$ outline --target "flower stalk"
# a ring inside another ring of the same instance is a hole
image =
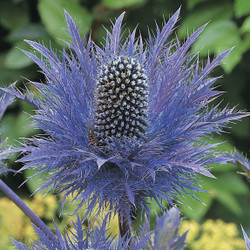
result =
[[[27,206],[17,194],[13,191],[0,179],[0,190],[11,200],[30,218],[34,225],[35,225],[43,231],[51,240],[54,238],[54,234],[51,231],[41,219]]]
[[[118,212],[119,223],[119,227],[120,237],[125,239],[124,240],[124,241],[128,241],[132,236],[131,229],[129,225],[128,220],[122,216],[120,212]],[[128,248],[129,250],[129,247]]]

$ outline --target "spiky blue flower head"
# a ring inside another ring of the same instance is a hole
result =
[[[203,137],[209,137],[212,133],[221,132],[226,123],[244,117],[246,113],[226,108],[218,111],[218,106],[209,109],[208,105],[220,94],[213,86],[218,77],[209,79],[208,75],[229,52],[223,53],[212,61],[208,59],[206,65],[200,68],[197,54],[190,54],[189,49],[205,27],[198,28],[182,45],[178,40],[168,41],[179,15],[179,9],[160,29],[157,25],[155,34],[149,32],[149,39],[144,43],[141,36],[136,37],[136,30],[126,36],[122,35],[121,29],[124,13],[119,16],[113,25],[111,31],[107,31],[106,45],[99,47],[86,36],[81,38],[71,17],[66,13],[69,34],[72,41],[66,44],[70,47],[69,52],[63,50],[59,59],[53,50],[46,48],[39,43],[27,41],[36,51],[36,55],[26,52],[40,67],[46,78],[46,83],[31,82],[39,92],[39,97],[22,94],[13,88],[10,93],[35,105],[37,110],[33,117],[36,122],[36,127],[43,130],[45,134],[34,138],[21,149],[25,155],[20,161],[26,163],[22,169],[35,168],[39,174],[50,173],[42,188],[53,185],[53,188],[68,195],[73,194],[81,201],[79,207],[83,204],[87,204],[87,211],[90,212],[96,204],[107,206],[112,210],[119,211],[121,217],[129,220],[131,211],[138,206],[147,211],[148,197],[155,199],[161,207],[162,198],[170,202],[182,191],[192,193],[192,190],[197,190],[196,183],[197,174],[213,177],[206,168],[209,164],[226,160],[213,153],[213,146],[203,141]]]

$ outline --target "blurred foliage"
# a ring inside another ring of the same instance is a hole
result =
[[[188,218],[198,220],[196,221],[201,221],[215,201],[226,207],[229,211],[237,216],[244,216],[242,205],[237,199],[237,196],[242,195],[247,196],[249,193],[248,187],[244,180],[239,175],[235,174],[237,170],[236,166],[232,164],[218,165],[220,164],[215,164],[212,166],[212,172],[217,179],[207,178],[200,175],[200,181],[205,192],[195,193],[195,197],[200,200],[192,199],[189,195],[182,198],[183,202],[180,205],[182,211]],[[222,143],[217,146],[217,150],[225,153],[229,152],[233,152],[234,148],[230,143],[226,142],[222,142],[221,136],[220,139],[216,138],[212,139],[212,143]]]
[[[239,233],[237,226],[233,223],[226,223],[221,220],[215,220],[207,219],[203,224],[199,224],[195,221],[191,221],[185,220],[181,223],[180,234],[188,230],[187,238],[186,239],[187,243],[187,247],[184,249],[201,250],[199,249],[206,250],[215,250],[219,249],[236,250],[245,250],[246,248],[244,241],[241,237],[241,233]]]
[[[222,66],[226,73],[230,73],[233,69],[241,60],[244,53],[250,49],[250,34],[246,27],[247,17],[244,17],[244,14],[248,14],[248,11],[244,12],[239,12],[239,10],[248,0],[238,1],[236,0],[234,6],[232,1],[221,1],[216,3],[213,1],[202,1],[203,5],[199,5],[200,0],[190,6],[189,5],[190,13],[183,21],[181,26],[177,32],[180,38],[184,38],[187,34],[187,30],[190,31],[197,28],[205,23],[209,22],[205,30],[193,46],[193,51],[199,51],[202,56],[206,56],[208,52],[217,55],[221,52],[236,46],[230,54],[224,61]]]
[[[35,240],[37,235],[29,219],[12,201],[5,197],[0,197],[0,250],[10,249],[13,245],[10,238],[23,241],[27,244],[31,244]],[[60,203],[55,195],[50,194],[43,196],[40,194],[35,194],[32,198],[28,199],[24,199],[24,201],[38,216],[44,220],[51,230],[55,230],[54,222],[56,223],[60,231],[70,231],[74,232],[73,222],[75,222],[77,218],[77,215],[71,216],[67,216],[75,211],[69,205],[69,201],[67,201],[63,213],[60,213]],[[93,215],[89,217],[88,221],[83,224],[83,228],[84,227],[92,228],[101,223],[106,214],[104,210],[104,214],[96,216],[97,211],[93,211]],[[118,216],[114,216],[110,224],[110,229],[107,233],[112,235],[112,238],[118,234]],[[84,210],[82,210],[79,215],[82,219],[84,216]]]
[[[237,226],[233,223],[226,223],[221,220],[215,220],[207,219],[204,223],[200,224],[193,220],[184,220],[181,225],[180,234],[181,234],[188,230],[187,240],[188,244],[187,249],[196,249],[213,250],[217,249],[238,250],[245,249],[245,244],[239,233]],[[7,250],[12,246],[11,237],[17,240],[21,240],[27,244],[29,244],[36,239],[36,233],[31,224],[30,221],[16,205],[7,198],[3,197],[0,200],[0,249]],[[71,217],[67,216],[73,212],[72,208],[67,201],[63,214],[58,215],[60,210],[56,196],[50,194],[43,196],[40,194],[36,194],[30,200],[24,199],[25,203],[41,218],[45,221],[52,230],[54,230],[54,220],[61,231],[70,231],[74,233],[72,221],[76,220],[76,215]],[[105,216],[105,210],[104,214],[96,216],[96,211],[93,211],[93,213],[82,227],[94,228]],[[118,235],[118,219],[116,215],[112,220],[109,226],[110,228],[107,233],[113,237]],[[83,209],[79,215],[82,219],[84,215]]]
[[[179,26],[175,29],[178,36],[182,41],[201,25],[207,23],[207,27],[192,47],[191,52],[200,52],[201,60],[206,60],[209,51],[211,58],[223,51],[234,47],[230,54],[224,61],[221,67],[214,71],[214,75],[225,75],[218,83],[219,89],[227,92],[221,100],[224,106],[229,102],[231,107],[236,105],[240,108],[250,110],[250,67],[250,0],[110,0],[9,0],[0,0],[0,85],[7,85],[16,81],[18,86],[22,87],[27,84],[27,79],[34,81],[43,81],[44,79],[36,65],[22,53],[21,49],[30,50],[24,40],[28,39],[38,41],[59,51],[63,49],[63,40],[69,41],[64,17],[64,10],[68,11],[79,25],[81,35],[86,32],[91,34],[93,40],[99,45],[104,41],[105,31],[102,26],[109,27],[110,21],[117,17],[121,12],[126,11],[125,19],[126,25],[131,31],[138,23],[143,37],[147,38],[148,28],[154,30],[156,21],[160,25],[163,21],[163,16],[167,19],[181,4],[182,8]],[[226,221],[234,221],[237,225],[242,224],[250,235],[250,196],[249,185],[244,178],[236,174],[237,168],[230,164],[223,166],[214,166],[212,171],[217,179],[200,178],[203,189],[208,191],[194,195],[204,203],[185,197],[180,205],[182,211],[186,217],[202,223],[208,218],[216,219],[221,218]],[[27,137],[38,132],[27,126],[31,121],[27,113],[33,112],[30,106],[20,101],[16,101],[8,110],[2,121],[2,138],[9,137],[9,142],[13,145],[17,145],[21,138]],[[218,147],[223,151],[234,151],[234,146],[245,153],[249,153],[250,145],[250,119],[245,118],[242,122],[232,124],[229,136],[218,139],[215,137],[214,142],[225,142]],[[39,187],[39,177],[29,180],[19,191],[16,187],[32,174],[32,171],[26,171],[23,175],[10,176],[5,180],[23,196],[27,197]],[[60,220],[64,228],[72,218],[62,216]],[[15,155],[10,159],[9,164],[12,168],[19,169],[20,165],[14,163]],[[24,216],[16,212],[17,220],[23,221]],[[12,236],[17,239],[24,237],[25,231],[24,229],[21,236],[17,234]],[[153,209],[159,214],[156,204],[152,204]],[[9,208],[7,217],[11,221],[11,212]],[[0,210],[6,205],[6,199],[0,206]],[[46,218],[47,222],[52,225],[51,219]],[[134,225],[138,226],[138,222]]]
[[[36,238],[36,233],[34,230],[30,221],[20,209],[11,201],[7,198],[3,197],[0,200],[0,249],[9,249],[12,244],[10,237],[21,240],[25,240],[25,242],[30,243]],[[42,197],[42,195],[38,194],[31,200],[24,199],[25,203],[40,217],[50,224],[53,224],[52,219],[55,215],[58,207],[57,200],[54,195],[47,195],[46,197]]]

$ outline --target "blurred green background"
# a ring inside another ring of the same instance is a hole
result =
[[[194,30],[208,22],[206,29],[192,47],[191,52],[200,51],[201,59],[206,60],[209,52],[211,58],[225,50],[234,47],[232,52],[212,74],[224,76],[217,83],[220,89],[226,92],[221,99],[223,107],[229,103],[230,107],[236,106],[240,109],[250,110],[250,0],[124,0],[4,0],[0,0],[0,85],[5,86],[17,81],[17,86],[22,87],[29,81],[43,81],[43,77],[36,65],[18,49],[30,50],[24,39],[36,40],[54,48],[59,52],[62,48],[62,40],[68,39],[63,11],[65,9],[70,13],[76,22],[80,24],[80,33],[91,32],[92,39],[99,44],[104,42],[105,33],[103,26],[110,27],[110,20],[114,20],[121,12],[126,11],[125,20],[126,28],[132,29],[138,24],[142,35],[146,40],[148,29],[154,30],[156,22],[161,25],[163,21],[163,15],[166,19],[181,6],[181,18],[175,31],[180,40],[184,40]],[[241,176],[236,173],[239,169],[232,165],[226,166],[214,166],[213,173],[217,178],[216,180],[201,177],[201,181],[208,192],[196,195],[207,205],[189,199],[184,200],[191,206],[180,205],[183,215],[189,220],[194,220],[201,225],[209,219],[215,220],[220,219],[226,223],[233,222],[236,226],[242,225],[250,235],[250,193],[249,183]],[[26,126],[31,122],[26,112],[31,113],[33,108],[21,101],[16,101],[8,110],[1,124],[1,140],[8,136],[10,144],[17,145],[17,140],[38,133],[31,128]],[[226,141],[219,149],[232,152],[235,148],[249,156],[250,142],[250,119],[246,118],[242,121],[231,125],[230,133],[214,138],[214,142]],[[1,177],[21,196],[31,201],[30,195],[37,189],[39,180],[30,180],[20,188],[17,187],[31,174],[30,170],[14,176]],[[0,192],[0,228],[5,226],[7,222],[2,218],[1,209],[5,211]],[[20,165],[15,162],[15,155],[8,162],[10,168],[19,169]],[[56,217],[59,213],[56,208],[52,214]],[[43,215],[50,224],[52,219]],[[15,237],[25,237],[20,235]],[[234,249],[243,249],[235,247]]]

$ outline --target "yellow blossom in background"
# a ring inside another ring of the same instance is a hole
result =
[[[221,220],[213,220],[209,219],[200,225],[195,221],[190,221],[184,220],[181,225],[180,233],[186,232],[184,231],[189,230],[187,236],[187,245],[186,249],[199,250],[245,250],[246,248],[244,241],[241,237],[236,225],[233,223],[226,223]]]
[[[180,232],[183,233],[188,230],[188,233],[186,238],[186,242],[192,242],[198,237],[200,230],[200,225],[195,221],[189,221],[185,220],[183,221],[182,221],[181,225]]]
[[[36,239],[36,233],[33,227],[29,218],[11,201],[7,197],[2,197],[0,200],[0,250],[8,250],[13,245],[10,238],[17,240],[21,240],[26,243],[30,243]],[[23,200],[37,215],[43,219],[47,219],[52,221],[56,215],[56,211],[58,207],[57,200],[55,196],[50,194],[44,197],[40,194],[36,194],[31,200]]]
[[[10,238],[11,237],[15,238],[16,239],[22,239],[24,230],[23,229],[24,225],[23,212],[19,209],[16,206],[16,205],[7,198],[1,198],[0,201],[0,249],[8,249],[9,246],[12,245]]]
[[[111,235],[114,236],[118,237],[119,235],[119,226],[118,215],[117,213],[111,221],[109,227],[108,233],[109,233],[113,234]]]
[[[50,194],[45,196],[44,196],[40,194],[36,194],[33,199],[32,201],[27,201],[26,203],[31,209],[36,214],[40,217],[45,218],[49,220],[53,219],[55,216],[56,211],[58,208],[58,206],[56,196]]]
[[[67,215],[72,214],[73,214],[74,210],[74,208],[72,207],[72,203],[74,203],[74,196],[70,197],[72,198],[67,198],[65,203],[66,205],[64,208],[63,216],[62,220],[59,225],[63,229],[67,228],[68,233],[70,231],[74,233],[75,228],[74,230],[72,223],[73,222],[71,221],[76,222],[77,218],[77,215],[69,216]],[[97,204],[93,209],[91,213],[88,217],[87,227],[91,230],[97,226],[102,224],[103,220],[107,214],[109,210],[108,208],[103,208],[102,207],[101,212],[98,213],[99,209]],[[119,235],[119,232],[118,215],[114,215],[112,212],[110,222],[108,225],[108,229],[107,234],[111,234],[111,238]],[[81,219],[82,218],[84,217],[86,209],[84,205],[83,205],[81,209],[77,212]],[[83,224],[83,228],[86,228],[86,225]],[[68,204],[71,204],[71,205],[68,206]]]
[[[184,220],[181,225],[180,234],[189,229],[186,242],[188,243],[185,249],[196,250],[245,250],[246,247],[237,227],[234,223],[226,223],[221,220],[209,220],[200,225],[195,221]],[[21,240],[26,243],[30,243],[36,239],[36,234],[29,219],[24,214],[14,203],[7,198],[0,198],[0,250],[10,249],[13,245],[10,239]],[[67,205],[66,206],[66,211],[58,217],[57,211],[60,211],[56,196],[49,194],[43,197],[41,194],[37,194],[32,197],[32,200],[25,200],[26,204],[47,223],[50,228],[54,230],[53,218],[61,231],[70,231],[74,232],[72,225],[72,221],[76,221],[78,215],[69,216],[67,215],[72,214],[72,207]],[[107,210],[103,210],[100,214],[97,215],[97,207],[96,207],[90,217],[86,225],[84,223],[82,228],[93,228],[101,222],[107,213]],[[114,215],[109,225],[109,229],[107,233],[112,235],[112,237],[117,236],[119,231],[118,216]],[[80,218],[84,218],[84,206],[79,214]]]
[[[94,208],[92,214],[88,218],[87,226],[83,224],[82,227],[83,229],[88,228],[88,230],[92,230],[93,229],[97,226],[102,225],[103,220],[108,211],[104,210],[99,214],[97,214],[97,208]],[[119,235],[119,232],[118,215],[115,215],[115,217],[112,213],[110,222],[108,225],[107,235],[111,234],[111,238],[120,236]],[[67,218],[67,231],[70,232],[75,233],[75,228],[73,228],[72,222],[76,222],[77,218],[77,215],[75,215],[73,216],[64,217]],[[82,218],[84,217],[84,213],[80,213],[80,218]]]
[[[13,245],[10,238],[29,244],[37,238],[36,233],[29,218],[11,201],[5,197],[0,197],[0,250],[9,250]],[[72,200],[66,201],[66,208],[63,213],[59,215],[58,210],[60,213],[60,205],[55,195],[51,194],[43,195],[39,194],[35,194],[30,200],[24,199],[24,201],[30,208],[36,214],[53,230],[55,229],[54,222],[55,221],[61,232],[67,232],[71,231],[74,233],[72,222],[75,222],[77,218],[77,215],[70,216],[68,215],[73,214],[72,206],[68,206],[69,203],[72,203]],[[97,214],[97,206],[89,218],[88,225],[89,229],[96,227],[98,224],[102,223],[103,219],[107,213],[107,209],[98,215]],[[118,234],[119,228],[118,223],[118,219],[117,214],[111,221],[109,227],[108,234],[112,233],[112,237]],[[84,207],[79,213],[80,218],[83,218],[85,212]],[[87,226],[83,224],[83,229]]]

